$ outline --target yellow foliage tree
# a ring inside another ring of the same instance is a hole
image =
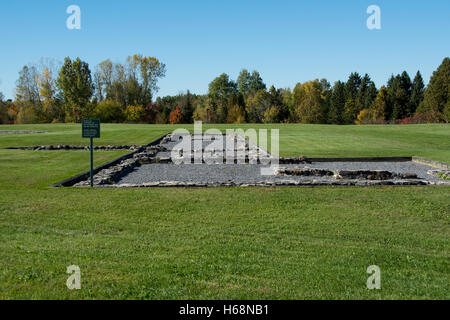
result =
[[[267,109],[264,115],[264,123],[277,123],[278,121],[279,113],[279,109],[275,106],[270,107],[272,108]]]
[[[356,124],[367,124],[372,123],[373,119],[373,115],[370,109],[364,109],[362,110],[361,110],[357,117],[357,118],[355,121]]]
[[[126,108],[125,112],[126,120],[132,122],[136,122],[141,120],[144,113],[144,109],[142,105],[128,105]]]
[[[326,118],[326,106],[324,97],[322,94],[322,88],[318,78],[313,81],[309,81],[302,84],[297,84],[293,92],[293,98],[295,102],[296,106],[296,113],[298,118],[301,123],[321,123],[325,122]]]
[[[227,119],[227,123],[235,123],[237,124],[241,123],[245,123],[245,112],[242,107],[238,105],[234,105],[228,112]]]

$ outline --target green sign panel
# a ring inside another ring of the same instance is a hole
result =
[[[93,179],[93,170],[94,172],[93,163],[93,138],[100,138],[100,120],[98,119],[82,119],[82,137],[85,138],[90,138],[90,184],[92,188],[94,184]]]
[[[82,122],[82,137],[85,138],[100,138],[100,120],[98,119],[83,119]]]

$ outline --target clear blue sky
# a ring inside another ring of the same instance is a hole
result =
[[[242,68],[259,70],[266,84],[281,87],[292,87],[298,82],[325,77],[331,82],[345,80],[352,71],[369,74],[378,86],[386,82],[391,73],[399,73],[405,70],[413,77],[417,70],[421,71],[427,84],[431,74],[450,52],[450,0],[419,1],[409,0],[352,0],[293,1],[235,0],[174,1],[128,0],[124,1],[84,0],[18,1],[2,1],[0,13],[0,90],[9,98],[13,97],[15,84],[20,68],[30,62],[37,62],[42,57],[50,57],[62,61],[66,56],[79,57],[89,63],[91,67],[108,58],[115,62],[124,62],[127,56],[136,53],[157,57],[167,65],[167,75],[160,83],[159,95],[176,94],[187,89],[195,93],[206,93],[210,80],[224,72],[235,79]],[[66,25],[66,9],[71,3],[81,7],[81,30],[67,30]],[[367,7],[372,4],[380,5],[382,29],[370,31],[366,28]]]

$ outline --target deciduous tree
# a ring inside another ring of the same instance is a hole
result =
[[[271,95],[265,90],[262,89],[257,91],[254,95],[250,96],[249,97],[246,104],[246,111],[248,118],[248,122],[255,123],[262,123],[264,120],[265,112],[272,106],[272,102]]]
[[[183,117],[183,115],[179,107],[178,106],[170,113],[169,122],[171,124],[178,124],[182,123]]]
[[[129,105],[126,107],[125,114],[126,120],[130,122],[139,122],[142,118],[144,114],[144,109],[142,105]]]
[[[245,112],[243,107],[239,105],[235,105],[231,107],[228,113],[227,119],[227,123],[233,123],[237,124],[241,123],[245,123]]]
[[[237,87],[235,82],[230,79],[228,75],[224,73],[219,76],[212,81],[209,85],[209,89],[208,94],[210,106],[213,111],[217,116],[217,121],[223,123],[227,121],[228,106],[234,105],[233,100],[237,100]]]
[[[57,83],[62,92],[64,99],[68,106],[68,108],[74,116],[74,121],[79,121],[81,117],[89,115],[88,104],[92,96],[94,88],[91,76],[91,72],[87,63],[82,61],[78,58],[73,61],[67,56],[60,71]],[[78,113],[79,117],[75,117]]]
[[[295,88],[293,93],[295,102],[297,107],[296,112],[300,123],[326,123],[326,108],[325,101],[324,97],[322,93],[322,87],[318,79],[304,83],[302,84],[297,84]]]
[[[106,99],[98,103],[94,109],[94,113],[95,117],[99,118],[102,122],[107,123],[111,123],[124,122],[125,118],[124,112],[122,106],[116,101],[110,99]]]
[[[388,104],[389,104],[389,100],[388,91],[386,87],[382,86],[379,91],[375,100],[371,108],[373,111],[373,119],[376,121],[386,120],[389,119],[390,114]]]

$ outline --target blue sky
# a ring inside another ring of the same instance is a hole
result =
[[[352,71],[369,74],[379,87],[386,82],[391,73],[399,73],[405,70],[413,77],[417,70],[421,71],[427,84],[433,71],[450,52],[450,0],[421,1],[391,0],[267,1],[263,0],[191,1],[171,1],[131,0],[123,1],[86,0],[18,1],[2,1],[0,13],[0,91],[12,99],[19,70],[27,63],[38,62],[41,57],[49,57],[62,61],[66,56],[79,57],[89,63],[91,67],[108,58],[115,62],[124,62],[127,56],[136,53],[157,57],[168,66],[166,76],[159,84],[159,95],[170,95],[189,90],[195,93],[206,93],[210,81],[223,72],[235,79],[242,68],[259,70],[266,84],[278,87],[293,87],[296,83],[324,77],[330,81],[345,80]],[[370,30],[366,28],[367,6],[377,4],[381,9],[382,30]],[[81,7],[81,30],[67,30],[66,25],[66,8],[73,4]]]

